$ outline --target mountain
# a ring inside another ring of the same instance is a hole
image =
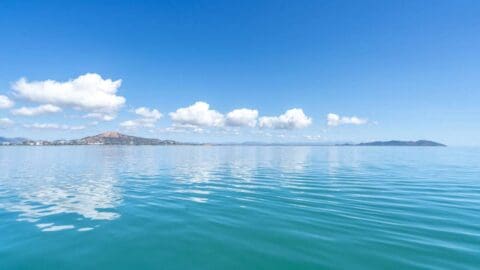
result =
[[[32,140],[21,138],[8,138],[0,137],[0,145],[18,145],[33,146],[50,145],[54,146],[61,145],[175,145],[184,144],[175,141],[169,140],[162,140],[150,138],[146,138],[131,136],[123,134],[116,132],[107,132],[93,136],[86,137],[81,139],[69,140],[56,140],[52,141],[40,140]]]
[[[430,146],[439,147],[437,146],[445,147],[446,145],[432,141],[425,140],[411,141],[401,141],[394,140],[390,141],[377,141],[364,143],[356,144],[356,146],[427,146],[432,147]]]
[[[175,145],[180,143],[170,140],[162,140],[149,138],[145,138],[126,135],[118,132],[107,132],[93,136],[86,137],[78,140],[74,140],[73,143],[68,144],[78,144],[82,145],[86,144],[90,145],[94,144],[103,145]]]

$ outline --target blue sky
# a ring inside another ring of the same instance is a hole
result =
[[[1,1],[0,6],[0,97],[0,136],[20,136],[38,139],[75,138],[108,130],[118,130],[130,134],[187,141],[217,142],[246,141],[349,141],[353,142],[394,139],[431,139],[453,145],[479,145],[480,131],[480,3],[474,1]]]

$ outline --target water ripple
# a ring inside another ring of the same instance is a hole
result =
[[[462,269],[476,269],[480,263],[480,211],[480,150],[472,148],[407,148],[261,147],[107,147],[0,147],[0,258],[0,269],[58,269],[59,262],[67,263],[75,269],[129,269],[132,265],[149,270],[161,265],[168,269]]]

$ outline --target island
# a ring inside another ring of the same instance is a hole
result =
[[[390,140],[392,141],[376,141],[363,143],[355,144],[337,144],[337,146],[412,146],[431,147],[446,147],[446,145],[437,142],[425,140],[409,141]]]
[[[28,146],[57,145],[188,145],[188,143],[181,143],[176,141],[170,140],[164,140],[149,138],[145,138],[127,135],[115,131],[111,131],[92,136],[90,136],[79,139],[67,140],[56,140],[52,141],[42,140],[34,140],[19,138],[11,139],[0,137],[0,145],[24,145]]]

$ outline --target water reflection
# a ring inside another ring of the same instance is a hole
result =
[[[246,200],[259,189],[271,186],[282,186],[301,185],[297,178],[309,165],[311,148],[307,147],[131,147],[12,147],[0,149],[0,208],[15,214],[18,221],[34,223],[37,228],[45,232],[74,229],[81,231],[91,230],[100,225],[102,221],[113,221],[121,216],[120,206],[127,200],[133,207],[163,205],[158,200],[168,200],[179,204],[183,201],[198,203],[210,203],[212,198],[220,196]]]
[[[9,211],[20,212],[19,218],[29,220],[36,220],[42,217],[63,213],[74,213],[93,220],[111,220],[117,218],[118,214],[107,211],[99,211],[98,209],[102,209],[114,208],[120,200],[120,193],[114,185],[118,181],[110,175],[102,175],[100,176],[84,176],[77,182],[74,177],[68,182],[63,182],[56,179],[45,181],[29,181],[30,184],[21,188],[14,188],[19,191],[17,196],[20,200],[18,204],[11,205],[6,207]]]
[[[254,188],[261,187],[252,182],[262,173],[262,170],[279,170],[281,175],[300,173],[305,169],[308,164],[309,155],[311,150],[309,147],[252,147],[234,146],[232,147],[200,147],[180,148],[170,156],[172,169],[171,176],[178,182],[175,186],[177,193],[185,195],[178,198],[200,203],[206,203],[214,192],[219,192],[228,191],[234,193],[237,198],[241,199],[242,195],[247,195],[254,192]],[[275,178],[280,183],[288,178]]]
[[[35,223],[37,227],[43,231],[55,231],[78,228],[82,231],[88,230],[97,224],[88,221],[114,220],[120,216],[114,209],[122,202],[122,196],[115,170],[115,162],[110,158],[112,153],[108,152],[107,148],[100,150],[76,148],[43,148],[39,149],[14,147],[6,150],[2,149],[0,160],[0,185],[3,191],[0,200],[0,207],[10,212],[18,213],[17,220]]]
[[[352,147],[327,147],[326,149],[327,157],[326,155],[327,165],[327,169],[329,177],[335,178],[338,174],[342,173],[342,170],[357,171],[361,170],[361,162],[362,158],[365,153],[361,153],[364,148]]]

